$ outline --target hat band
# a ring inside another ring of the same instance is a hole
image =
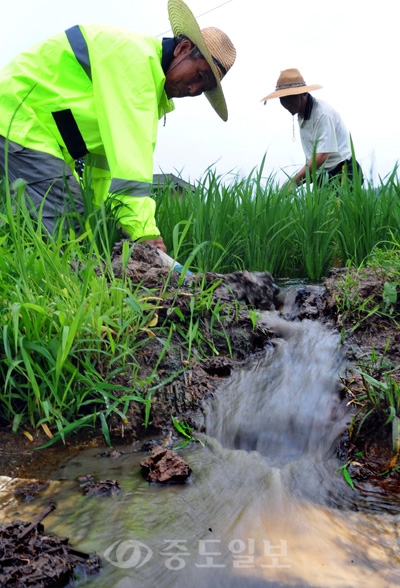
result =
[[[227,69],[222,65],[220,61],[213,56],[211,56],[214,63],[221,71],[224,77],[227,73]]]
[[[277,85],[276,87],[276,91],[284,89],[293,88],[297,87],[306,86],[306,84],[303,80],[303,82],[295,82],[287,84]]]

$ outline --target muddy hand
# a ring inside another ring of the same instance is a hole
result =
[[[145,243],[146,243],[154,246],[164,252],[166,252],[166,247],[164,243],[163,239],[161,236],[157,238],[152,240],[146,240],[142,242]]]

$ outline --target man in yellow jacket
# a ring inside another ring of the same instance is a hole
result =
[[[83,157],[92,167],[92,185],[97,205],[108,198],[119,224],[132,240],[146,240],[165,252],[165,246],[155,221],[155,203],[151,196],[153,172],[153,154],[156,142],[158,121],[175,107],[171,99],[204,94],[223,121],[227,119],[227,109],[220,82],[235,61],[236,51],[228,36],[217,28],[200,29],[191,11],[182,0],[168,0],[168,12],[174,38],[160,40],[115,27],[94,25],[75,26],[36,45],[21,54],[0,72],[0,165],[7,167],[10,180],[24,179],[33,215],[40,215],[47,230],[53,233],[57,220],[69,212],[71,196],[78,215],[83,212],[81,192],[75,171],[75,160]]]

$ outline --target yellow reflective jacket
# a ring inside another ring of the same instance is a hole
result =
[[[158,120],[175,107],[164,91],[165,76],[162,66],[162,42],[156,38],[140,35],[124,29],[101,25],[80,25],[54,36],[22,53],[0,72],[0,134],[28,148],[35,149],[65,160],[73,167],[74,160],[87,154],[90,163],[94,166],[92,182],[97,204],[106,198],[113,198],[112,205],[119,201],[114,211],[121,225],[133,239],[160,235],[154,219],[155,201],[150,197],[153,174],[153,153],[156,143]]]

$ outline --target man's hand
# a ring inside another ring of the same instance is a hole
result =
[[[164,243],[163,238],[160,236],[155,239],[151,240],[144,240],[143,243],[146,243],[154,246],[164,252],[166,252],[166,247]]]
[[[293,192],[297,189],[297,186],[296,181],[292,178],[285,182],[281,188],[281,193],[284,194],[290,194]]]
[[[137,242],[143,243],[147,243],[156,247],[164,252],[166,252],[166,247],[163,240],[161,236],[160,236],[153,239],[138,239]],[[124,238],[131,239],[131,236],[123,229],[122,228],[122,233],[124,237]]]

